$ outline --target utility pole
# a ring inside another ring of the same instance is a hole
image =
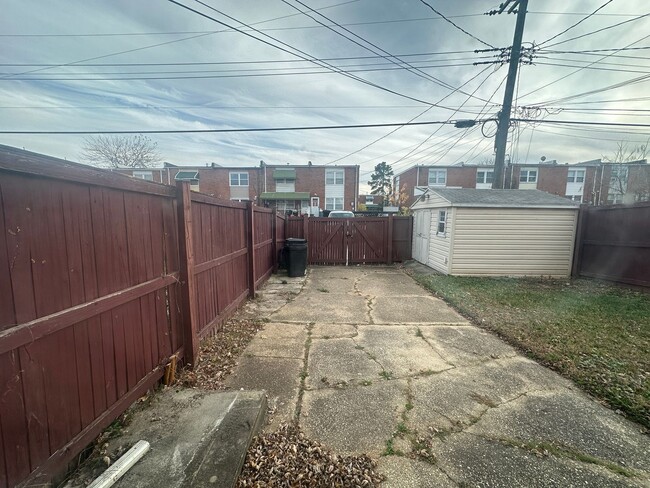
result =
[[[498,115],[498,125],[495,140],[496,149],[494,175],[492,189],[503,189],[504,183],[504,175],[505,157],[508,133],[511,113],[512,101],[521,52],[521,46],[528,0],[515,0],[515,2],[508,12],[511,12],[518,8],[516,24],[509,64],[509,68],[502,109]],[[506,0],[500,7],[500,11],[497,13],[502,13],[510,2],[510,0]]]

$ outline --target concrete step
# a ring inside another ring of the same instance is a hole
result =
[[[154,399],[154,405],[135,414],[133,420],[119,440],[123,445],[142,439],[150,441],[151,449],[115,486],[123,488],[168,487],[200,487],[229,488],[233,486],[241,470],[249,445],[264,424],[267,408],[265,392],[261,391],[200,392],[196,390],[171,390]]]

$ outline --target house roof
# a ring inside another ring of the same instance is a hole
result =
[[[260,200],[310,200],[310,192],[263,192],[260,196]]]
[[[568,199],[539,190],[530,190],[508,189],[503,190],[489,189],[466,189],[438,188],[426,190],[417,203],[422,203],[427,193],[435,194],[447,201],[453,206],[474,207],[519,207],[566,208],[577,208],[579,204]]]

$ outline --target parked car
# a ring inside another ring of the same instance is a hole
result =
[[[355,214],[351,211],[331,211],[328,216],[330,218],[353,218]]]

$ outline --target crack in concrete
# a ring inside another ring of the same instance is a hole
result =
[[[420,338],[428,345],[430,349],[436,353],[444,362],[450,365],[451,365],[454,369],[457,365],[450,361],[438,351],[438,349],[434,347],[424,335],[419,327],[416,326],[417,332],[416,331],[416,336]]]
[[[382,370],[382,372],[389,373],[379,361],[375,356],[367,351],[366,351],[365,347],[361,345],[356,341],[354,337],[353,336],[352,340],[355,344],[356,348],[362,350],[367,356],[370,360],[375,362]]]
[[[314,322],[310,322],[307,327],[307,337],[305,341],[304,360],[302,370],[300,374],[301,379],[298,392],[298,397],[294,414],[294,423],[299,423],[304,393],[306,389],[306,380],[308,373],[308,364],[309,356],[312,340],[312,329],[315,324]]]

